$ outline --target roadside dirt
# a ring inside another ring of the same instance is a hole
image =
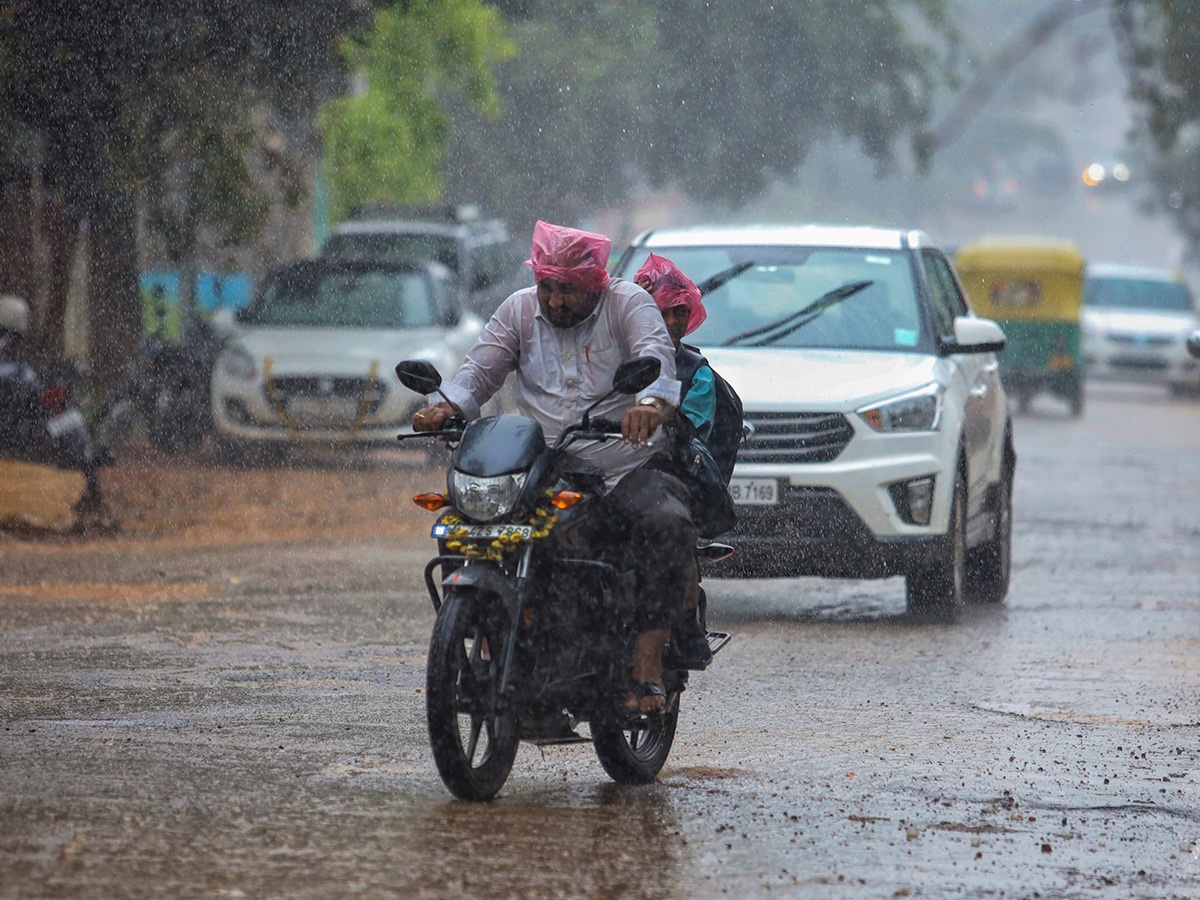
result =
[[[101,472],[102,489],[119,529],[101,539],[126,537],[196,545],[242,541],[296,540],[323,536],[394,535],[411,533],[426,520],[412,515],[412,494],[443,488],[443,473],[426,467],[423,455],[384,451],[305,450],[294,453],[287,461],[268,468],[234,468],[207,452],[189,456],[167,455],[148,448],[137,448]],[[53,540],[97,539],[97,534],[70,535],[70,520],[62,518],[63,497],[76,487],[78,474],[27,466],[6,469],[6,527],[0,530],[0,541],[41,537]]]

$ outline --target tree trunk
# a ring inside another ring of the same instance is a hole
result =
[[[44,306],[38,320],[38,330],[36,335],[37,355],[43,370],[47,370],[60,360],[63,352],[67,301],[75,252],[79,241],[80,221],[60,196],[52,198],[45,210],[44,225],[48,256],[47,286]]]
[[[95,196],[89,217],[91,248],[88,290],[88,319],[89,353],[94,375],[101,386],[111,386],[122,378],[126,363],[135,350],[142,333],[142,308],[138,280],[135,202],[130,194],[101,191]]]

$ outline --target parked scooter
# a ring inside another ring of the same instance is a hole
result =
[[[586,721],[598,759],[613,780],[632,785],[655,779],[670,753],[689,671],[669,649],[664,656],[665,707],[658,713],[631,711],[624,705],[635,640],[630,576],[599,554],[585,536],[590,513],[604,490],[603,473],[565,452],[577,440],[608,440],[621,433],[619,422],[589,418],[595,403],[549,447],[539,424],[522,416],[498,415],[466,422],[460,414],[447,419],[440,431],[401,435],[399,439],[442,438],[454,449],[444,493],[419,494],[413,501],[431,511],[444,510],[431,529],[440,551],[425,567],[425,582],[437,615],[427,657],[426,712],[433,756],[443,781],[452,794],[467,800],[490,800],[506,783],[520,740],[540,745],[587,742],[575,728]],[[660,371],[657,359],[633,359],[618,367],[611,393],[633,394],[651,384]],[[440,392],[441,376],[428,361],[405,361],[395,369],[403,385],[420,394]],[[726,634],[708,632],[709,647],[714,654],[730,639]],[[704,552],[711,558],[724,558],[733,548],[713,543]]]
[[[206,323],[198,320],[190,325],[179,343],[168,342],[158,330],[145,336],[131,360],[121,383],[107,394],[96,416],[97,442],[111,454],[130,437],[137,422],[143,422],[148,436],[157,448],[173,453],[197,449],[212,429],[210,389],[211,373],[224,340]]]
[[[61,363],[44,380],[28,365],[20,361],[17,349],[28,328],[28,306],[19,297],[0,297],[0,457],[82,472],[86,488],[75,508],[76,514],[94,519],[94,524],[108,526],[112,524],[100,491],[97,469],[106,460],[95,449],[86,422],[74,399],[73,385],[80,372],[75,363]]]

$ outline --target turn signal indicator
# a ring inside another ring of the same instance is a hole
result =
[[[434,511],[439,509],[446,505],[448,501],[446,495],[439,493],[423,493],[413,497],[413,502],[417,505],[427,510]]]
[[[577,492],[564,490],[556,492],[551,496],[550,501],[552,505],[561,510],[567,509],[575,505],[583,499],[583,495]]]

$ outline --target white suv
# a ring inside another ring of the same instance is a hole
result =
[[[1012,483],[1015,464],[1010,417],[994,354],[1005,344],[997,323],[972,316],[950,262],[921,232],[860,228],[805,226],[654,231],[639,236],[617,264],[617,274],[630,278],[650,252],[670,258],[704,290],[708,320],[691,336],[714,368],[738,391],[744,405],[746,438],[730,485],[740,509],[733,569],[739,574],[761,576],[906,577],[908,609],[917,618],[953,622],[968,598],[999,603],[1007,593],[1011,559]]]

